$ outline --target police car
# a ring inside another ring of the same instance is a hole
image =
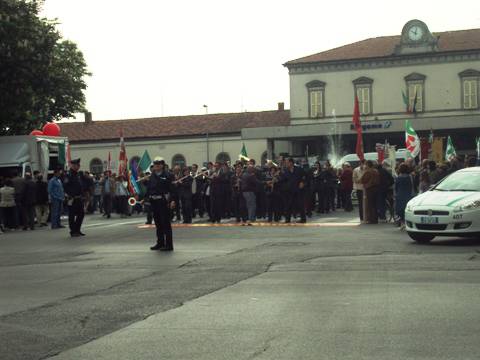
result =
[[[415,242],[426,243],[432,240],[437,236],[456,236],[475,237],[480,236],[480,167],[471,167],[453,173],[434,186],[428,191],[417,196],[408,202],[405,212],[405,220],[407,233]]]

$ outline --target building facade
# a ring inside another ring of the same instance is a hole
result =
[[[480,136],[480,29],[435,33],[431,33],[426,24],[418,20],[407,22],[399,36],[389,36],[369,39],[288,62],[284,65],[289,69],[290,85],[290,107],[291,123],[287,126],[256,129],[243,129],[242,134],[245,139],[266,139],[272,152],[276,152],[273,140],[288,139],[293,155],[316,154],[324,158],[331,156],[332,148],[344,154],[354,152],[356,137],[352,124],[354,97],[358,95],[364,137],[365,151],[375,151],[375,144],[387,141],[403,149],[405,120],[409,119],[420,136],[428,136],[430,132],[439,137],[451,136],[460,153],[475,153],[475,136]]]
[[[110,166],[113,172],[118,171],[118,161],[120,149],[120,129],[123,133],[127,156],[130,162],[139,161],[146,149],[152,158],[161,157],[170,165],[190,166],[195,163],[201,166],[208,161],[236,161],[244,143],[249,157],[265,162],[267,158],[267,141],[263,139],[242,140],[241,133],[242,128],[254,128],[260,126],[284,126],[289,124],[289,111],[283,110],[283,105],[279,103],[279,109],[275,111],[251,112],[227,114],[216,114],[138,119],[101,121],[93,121],[88,115],[85,122],[61,123],[62,135],[69,138],[72,158],[82,158],[82,168],[97,174],[107,169],[109,153],[111,159]],[[285,152],[289,152],[289,142],[280,140],[275,142],[276,147]]]

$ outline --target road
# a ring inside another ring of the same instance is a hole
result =
[[[417,245],[391,224],[361,225],[352,215],[339,212],[328,217],[318,218],[306,226],[199,226],[174,228],[175,253],[152,252],[148,248],[153,244],[154,230],[143,226],[143,218],[109,219],[88,216],[84,230],[86,237],[69,239],[65,230],[40,230],[0,235],[0,346],[2,359],[221,359],[478,359],[480,350],[480,240],[439,239],[428,245]]]

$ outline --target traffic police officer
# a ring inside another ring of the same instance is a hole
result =
[[[153,163],[153,168],[147,187],[147,195],[150,199],[151,207],[156,228],[157,243],[149,249],[153,250],[168,251],[173,251],[173,243],[170,210],[175,207],[175,202],[171,200],[171,195],[174,190],[173,180],[173,175],[165,170],[165,160],[155,160]]]
[[[85,183],[83,177],[83,173],[79,172],[80,164],[80,159],[71,160],[70,170],[68,171],[64,180],[64,189],[67,196],[68,214],[69,220],[70,236],[75,237],[83,236],[86,235],[80,231],[84,216],[84,200],[83,196],[85,188]]]

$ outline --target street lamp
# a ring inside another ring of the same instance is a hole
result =
[[[205,105],[204,103],[203,107],[205,108],[205,114],[208,114],[208,105]]]

